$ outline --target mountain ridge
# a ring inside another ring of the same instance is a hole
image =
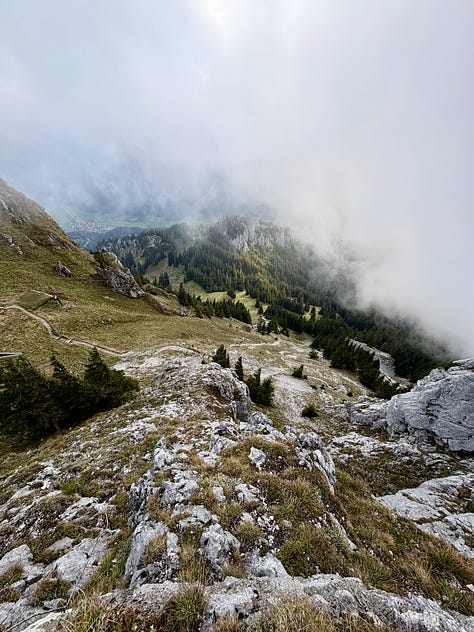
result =
[[[166,632],[298,632],[303,624],[312,631],[391,632],[472,632],[474,628],[474,562],[453,547],[457,533],[433,526],[434,538],[416,519],[410,520],[406,493],[415,493],[422,515],[434,516],[428,500],[435,494],[447,523],[466,529],[462,552],[472,550],[474,526],[469,522],[474,501],[471,456],[411,444],[412,433],[397,441],[367,427],[362,434],[347,414],[348,406],[377,402],[353,372],[335,366],[304,331],[268,330],[271,317],[249,324],[233,318],[204,317],[185,289],[176,295],[142,279],[146,295],[132,300],[103,286],[95,270],[97,262],[90,254],[49,243],[35,246],[38,269],[6,242],[0,245],[0,256],[14,271],[14,277],[3,277],[11,296],[29,304],[23,310],[0,308],[2,346],[12,348],[12,341],[42,368],[52,351],[71,368],[82,365],[87,348],[69,341],[113,347],[115,367],[140,382],[140,393],[118,408],[97,414],[73,428],[59,431],[25,450],[5,440],[0,445],[0,622],[7,630],[80,632],[84,625],[99,632],[150,632],[153,628]],[[328,301],[320,315],[297,294],[280,307],[312,322],[344,323],[343,336],[352,327],[370,324],[370,315],[354,314]],[[245,379],[254,375],[271,380],[274,390],[272,407],[253,403]],[[58,251],[72,274],[65,277],[53,273]],[[284,271],[275,260],[272,292],[282,301],[277,280]],[[241,291],[232,300],[244,300],[258,317],[257,300]],[[232,369],[213,362],[221,345]],[[43,301],[46,286],[59,301]],[[272,287],[268,276],[262,276],[262,292]],[[185,229],[172,229],[184,245]],[[17,230],[32,230],[26,218]],[[298,613],[282,593],[297,601]],[[46,322],[60,339],[48,334]],[[179,309],[179,298],[190,304]],[[412,395],[424,392],[419,384]]]

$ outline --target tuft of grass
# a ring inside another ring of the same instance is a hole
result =
[[[467,616],[474,616],[474,594],[460,591],[457,587],[448,585],[440,585],[438,597],[444,607],[450,609],[455,610]]]
[[[92,480],[89,476],[82,476],[80,477],[66,480],[61,486],[61,492],[67,496],[71,496],[78,495],[82,497],[96,497],[100,491],[100,487],[97,481]]]
[[[212,576],[212,570],[208,561],[198,553],[195,546],[189,543],[185,543],[181,546],[180,555],[180,564],[179,581],[186,583],[196,583],[204,585],[210,583]]]
[[[226,616],[218,621],[214,627],[213,626],[212,632],[243,632],[244,628],[243,624],[239,620],[238,618],[231,616]]]
[[[338,548],[339,542],[333,541],[328,533],[321,527],[303,524],[293,531],[277,552],[277,556],[289,574],[297,576],[308,577],[319,572],[326,573],[336,573],[345,574],[347,567],[346,557],[347,553]]]
[[[16,588],[11,585],[20,580],[23,575],[24,571],[23,567],[19,562],[10,566],[0,577],[0,603],[11,602],[16,602],[21,596],[21,592]]]
[[[219,518],[220,523],[224,530],[234,531],[237,527],[238,524],[241,519],[243,507],[240,503],[235,501],[230,502],[220,506],[216,512]]]
[[[198,632],[200,629],[203,615],[206,604],[203,589],[197,585],[193,585],[183,589],[167,601],[160,616],[160,632]]]
[[[434,574],[440,577],[447,578],[455,577],[460,583],[465,584],[474,582],[474,566],[460,553],[453,548],[444,545],[440,542],[440,547],[433,550],[429,557],[433,570]]]
[[[256,546],[259,540],[263,535],[262,529],[254,521],[249,519],[242,520],[234,529],[233,534],[241,543],[243,551],[250,551]]]
[[[70,582],[67,581],[60,578],[45,578],[39,582],[39,583],[30,599],[30,604],[33,606],[39,606],[46,601],[61,598],[66,599],[71,586]]]
[[[158,535],[148,542],[142,557],[142,562],[145,566],[161,560],[165,554],[167,549],[167,540],[166,535]]]
[[[0,588],[0,603],[14,603],[18,601],[21,597],[22,592],[18,589],[10,586],[4,588]]]
[[[385,591],[396,591],[396,585],[391,572],[378,558],[363,551],[358,557],[360,572],[365,583]]]
[[[303,599],[288,599],[268,608],[254,619],[246,629],[250,632],[395,632],[394,628],[386,625],[375,624],[360,617],[348,615],[338,618],[332,617],[315,609],[309,602]]]
[[[324,513],[324,507],[322,502],[314,485],[307,480],[302,478],[293,480],[281,480],[282,491],[281,500],[279,504],[273,508],[278,518],[289,520],[294,524],[298,524],[307,520],[313,520]]]
[[[3,588],[9,586],[17,581],[21,579],[24,569],[21,563],[15,563],[8,568],[0,577],[0,588]]]

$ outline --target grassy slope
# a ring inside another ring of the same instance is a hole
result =
[[[150,303],[143,299],[133,300],[120,295],[103,286],[95,273],[95,263],[92,256],[78,247],[40,207],[1,182],[0,190],[9,205],[8,213],[2,208],[0,214],[0,233],[7,233],[21,250],[9,246],[6,239],[0,239],[0,350],[24,352],[38,366],[45,367],[52,352],[69,366],[75,367],[87,358],[87,349],[61,342],[51,337],[43,325],[20,311],[6,308],[16,304],[47,320],[58,334],[70,338],[112,348],[122,352],[145,348],[169,342],[204,345],[208,348],[233,340],[234,324],[214,319],[210,322],[192,317],[166,316],[159,313]],[[72,276],[67,278],[54,274],[53,269],[58,260],[72,271]],[[158,300],[173,309],[180,308],[174,296],[159,296]],[[49,296],[57,295],[63,304],[60,308]]]

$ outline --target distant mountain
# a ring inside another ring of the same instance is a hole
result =
[[[114,228],[104,227],[99,224],[91,227],[92,222],[87,222],[82,228],[80,223],[75,223],[74,228],[68,227],[67,234],[82,247],[89,251],[95,250],[99,242],[105,240],[114,239],[123,234],[129,234],[132,232],[139,232],[145,229],[138,226],[134,227],[119,226]]]

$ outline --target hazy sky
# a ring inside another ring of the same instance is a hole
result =
[[[474,354],[474,196],[474,4],[473,0],[145,0],[0,0],[0,176],[44,205],[56,218],[67,218],[66,209],[106,210],[133,214],[137,208],[166,206],[184,214],[267,205],[319,247],[338,254],[348,245],[359,258],[360,300],[419,317],[430,330],[460,341],[463,354]]]

